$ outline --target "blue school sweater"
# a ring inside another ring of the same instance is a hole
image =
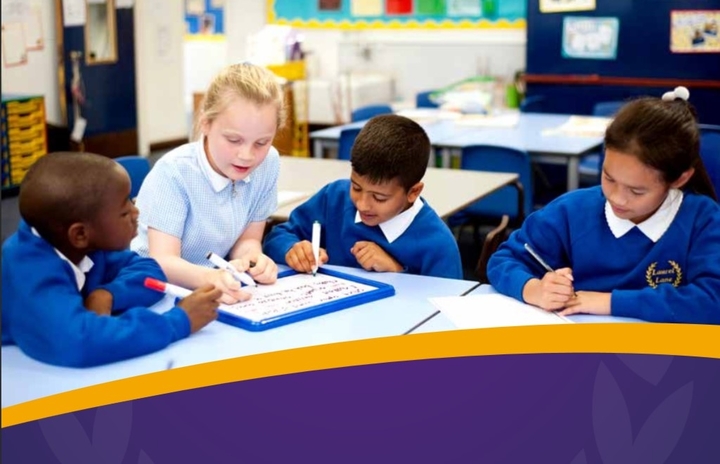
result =
[[[528,217],[521,228],[513,233],[491,258],[488,265],[488,276],[491,283],[498,291],[522,301],[522,289],[530,278],[542,278],[545,272],[523,247],[527,241],[553,269],[572,267],[575,290],[611,292],[611,315],[637,318],[657,322],[720,323],[720,206],[708,197],[686,192],[674,220],[657,242],[653,242],[636,227],[617,239],[608,226],[604,210],[606,201],[599,186],[567,193]]]
[[[132,251],[97,251],[88,256],[95,263],[89,272],[82,292],[78,290],[74,273],[69,263],[58,256],[51,244],[34,234],[25,222],[21,221],[19,228],[2,246],[2,345],[15,344],[28,355],[40,361],[61,366],[82,367],[104,364],[153,352],[189,335],[190,325],[188,317],[182,309],[176,307],[163,314],[154,313],[146,308],[163,298],[163,294],[146,288],[143,283],[147,276],[165,281],[165,275],[154,260],[140,257]],[[101,317],[83,306],[84,297],[96,289],[105,289],[113,295],[113,311],[124,311],[118,315]]]
[[[425,203],[406,231],[390,244],[379,226],[370,227],[355,220],[357,210],[350,198],[350,180],[344,179],[328,184],[306,202],[294,209],[288,221],[273,228],[266,238],[263,248],[264,252],[276,262],[285,263],[285,255],[296,242],[312,239],[312,223],[317,220],[322,224],[321,247],[326,249],[329,259],[328,264],[352,267],[361,267],[350,250],[358,240],[374,242],[403,266],[407,273],[458,279],[462,278],[462,266],[458,247],[454,237],[447,226],[429,205]]]

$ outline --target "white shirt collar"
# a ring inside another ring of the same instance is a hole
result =
[[[635,224],[630,220],[619,218],[615,215],[608,201],[605,204],[605,214],[608,225],[611,231],[616,238],[620,238],[633,228],[636,227],[653,242],[657,242],[667,230],[673,221],[678,212],[683,200],[683,192],[678,189],[670,189],[666,198],[657,211],[649,218],[639,224]]]
[[[401,236],[406,231],[422,208],[424,204],[419,196],[410,208],[394,217],[378,225],[379,226],[388,242],[391,243]],[[356,212],[355,223],[361,222],[360,212]]]
[[[84,257],[78,265],[76,265],[57,249],[53,248],[56,253],[59,257],[70,265],[75,277],[77,286],[79,291],[82,289],[85,283],[86,277],[85,273],[90,271],[94,265],[94,262],[87,256]],[[30,229],[35,236],[42,238],[36,229],[34,227]]]
[[[200,166],[207,179],[209,180],[215,192],[220,192],[233,182],[228,178],[217,173],[212,167],[208,159],[209,155],[205,152],[204,143],[204,136],[201,136],[197,142],[197,150]],[[241,182],[250,182],[250,175],[249,175]]]

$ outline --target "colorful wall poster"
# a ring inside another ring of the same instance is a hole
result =
[[[615,59],[617,54],[619,19],[614,17],[592,17],[566,16],[563,22],[562,56],[566,58],[605,59]]]
[[[539,8],[541,12],[546,13],[577,11],[590,11],[596,9],[596,5],[595,0],[540,0]]]
[[[720,24],[720,10],[673,10],[671,14],[670,22],[671,26],[670,39],[670,50],[674,53],[720,53],[720,37],[718,29]]]

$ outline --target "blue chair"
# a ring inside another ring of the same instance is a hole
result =
[[[375,116],[383,114],[388,114],[393,113],[392,108],[388,105],[383,104],[381,105],[370,105],[358,108],[352,111],[351,116],[352,122],[360,121],[369,119]]]
[[[720,126],[708,125],[699,124],[700,132],[700,153],[708,175],[715,189],[716,196],[720,196]]]
[[[348,128],[341,131],[339,142],[338,155],[338,159],[345,160],[351,160],[351,151],[355,140],[361,129],[359,128]]]
[[[526,96],[522,101],[520,105],[520,112],[546,112],[546,102],[547,98],[543,95],[536,95],[534,96]]]
[[[585,156],[580,160],[579,167],[579,172],[582,182],[588,184],[595,184],[600,182],[600,178],[602,167],[602,163],[604,159],[604,147],[601,147],[600,152],[594,152]],[[626,102],[620,101],[597,102],[593,108],[592,115],[599,117],[611,117],[615,115],[624,104]]]
[[[117,162],[128,172],[131,182],[131,189],[130,198],[132,199],[136,198],[143,182],[150,170],[150,165],[147,159],[141,156],[135,155],[127,156],[120,157],[113,159]]]
[[[437,108],[440,106],[434,102],[430,99],[430,95],[435,91],[433,90],[428,91],[420,92],[416,94],[416,108]]]
[[[514,172],[519,174],[519,186],[507,186],[485,198],[469,206],[450,218],[451,226],[467,222],[468,217],[481,218],[500,218],[505,215],[509,216],[517,224],[521,223],[533,210],[532,167],[529,154],[525,151],[507,147],[488,145],[473,145],[462,149],[461,169],[495,172]],[[520,190],[522,192],[521,196],[517,197]]]

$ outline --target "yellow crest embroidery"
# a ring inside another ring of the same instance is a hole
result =
[[[657,267],[658,262],[654,262],[648,266],[645,276],[647,282],[650,287],[655,288],[660,284],[665,283],[671,283],[674,287],[678,287],[682,280],[682,270],[679,264],[672,260],[668,260],[669,268],[659,269]]]

